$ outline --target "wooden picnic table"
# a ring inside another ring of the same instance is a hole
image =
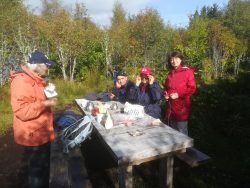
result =
[[[160,159],[160,187],[172,188],[174,155],[181,153],[186,152],[186,148],[193,147],[193,139],[177,131],[166,125],[159,120],[147,115],[146,116],[138,121],[138,123],[127,125],[114,127],[110,129],[105,129],[105,127],[96,121],[94,117],[91,118],[96,132],[108,150],[117,162],[119,169],[119,187],[125,187],[129,188],[133,186],[133,175],[132,177],[133,166],[136,165],[158,159]],[[85,114],[91,116],[91,113],[85,110],[82,106],[82,99],[76,99],[75,101],[80,110]],[[120,102],[118,105],[121,106]]]

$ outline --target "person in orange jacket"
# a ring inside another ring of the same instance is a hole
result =
[[[21,66],[20,70],[11,71],[11,102],[13,113],[13,121],[14,139],[17,144],[23,147],[26,155],[25,158],[28,164],[28,179],[29,187],[35,188],[36,187],[48,187],[49,179],[50,144],[50,141],[54,140],[55,136],[53,126],[53,116],[51,108],[57,104],[56,99],[50,99],[46,97],[44,90],[46,86],[46,82],[44,78],[47,75],[48,69],[54,62],[50,61],[44,53],[37,50],[30,54],[29,60],[26,64]]]

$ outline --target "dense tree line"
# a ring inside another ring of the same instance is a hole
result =
[[[199,70],[200,76],[205,81],[221,78],[231,75],[237,76],[239,72],[241,64],[245,63],[249,64],[250,46],[249,35],[250,37],[250,2],[247,0],[229,0],[228,4],[224,7],[220,7],[216,5],[205,7],[193,13],[190,17],[188,28],[179,28],[169,24],[165,24],[157,10],[149,8],[141,10],[138,14],[130,15],[124,10],[121,3],[117,2],[114,4],[110,27],[103,28],[94,23],[88,13],[87,7],[83,4],[75,3],[73,10],[69,10],[62,5],[59,0],[42,0],[41,15],[36,15],[25,7],[22,0],[12,0],[10,1],[0,0],[0,76],[1,86],[8,80],[7,75],[10,69],[16,68],[22,62],[26,61],[27,55],[35,49],[40,49],[48,54],[51,58],[57,62],[57,66],[53,70],[53,76],[62,78],[66,80],[85,80],[89,75],[89,70],[100,72],[104,76],[108,75],[110,71],[115,67],[126,69],[129,74],[134,74],[139,66],[146,65],[152,67],[159,80],[163,79],[166,72],[164,64],[166,53],[176,49],[182,51],[186,57],[187,63]]]

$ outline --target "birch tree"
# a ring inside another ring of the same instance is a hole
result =
[[[20,52],[16,42],[15,40],[15,36],[17,36],[18,30],[18,26],[27,23],[27,12],[25,8],[20,0],[16,0],[10,1],[0,0],[0,84],[2,87],[7,80],[8,82],[9,74],[9,70],[12,68],[16,68],[19,64],[23,57],[19,57]]]
[[[135,15],[130,18],[130,42],[131,42],[130,46],[132,46],[136,56],[134,59],[143,65],[153,66],[155,61],[157,61],[157,56],[158,52],[162,50],[162,47],[157,44],[161,44],[162,41],[164,41],[163,37],[164,27],[163,21],[159,14],[156,10],[152,9],[146,9],[141,11],[138,15]]]
[[[237,56],[236,46],[238,41],[233,32],[232,32],[227,28],[222,25],[220,21],[213,21],[215,22],[211,22],[210,29],[209,41],[210,53],[210,58],[211,56],[213,61],[214,67],[214,72],[215,78],[221,77],[223,76],[225,71],[225,67],[228,67],[232,61],[233,57]]]
[[[111,56],[112,62],[116,65],[120,65],[121,67],[125,67],[126,65],[126,60],[128,56],[129,49],[128,40],[128,26],[127,22],[126,13],[121,4],[122,3],[117,2],[114,4],[113,11],[113,15],[111,19],[111,26],[108,32],[108,39],[106,35],[106,42],[109,41],[108,50],[106,55],[110,54]]]

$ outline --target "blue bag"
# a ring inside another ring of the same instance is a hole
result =
[[[72,111],[62,111],[64,112],[55,113],[54,116],[54,124],[57,128],[62,129],[63,129],[69,126],[77,121],[83,117],[83,116]]]

